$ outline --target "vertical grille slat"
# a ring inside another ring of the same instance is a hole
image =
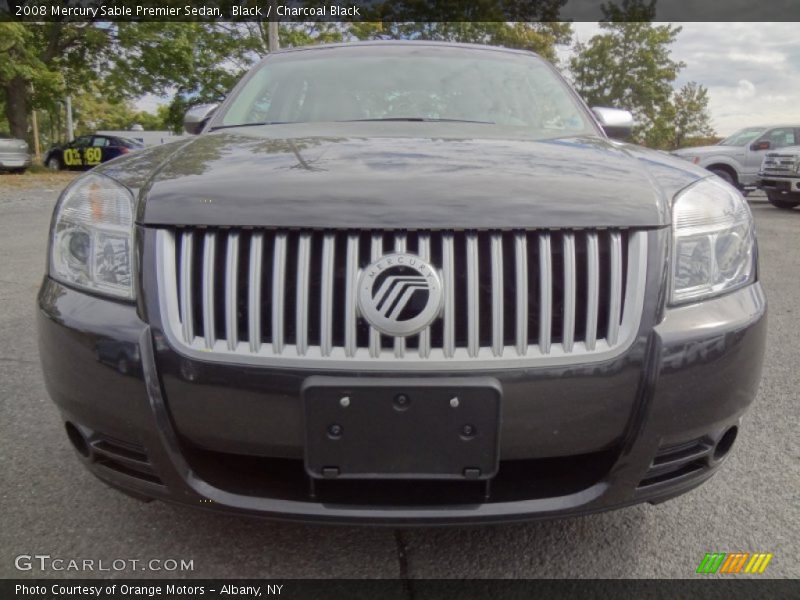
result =
[[[239,266],[239,233],[232,233],[228,236],[227,243],[225,285],[225,328],[227,345],[229,350],[235,350],[238,343],[237,301],[238,285],[237,277]]]
[[[467,349],[470,356],[473,357],[477,356],[479,347],[479,271],[478,238],[474,233],[469,233],[466,237],[467,286]]]
[[[346,356],[351,357],[355,355],[357,346],[357,330],[356,326],[357,310],[357,284],[356,279],[358,271],[359,249],[359,236],[351,233],[347,238],[347,249],[345,279],[345,339],[344,341]]]
[[[620,234],[616,232],[612,232],[610,236],[610,263],[611,267],[610,280],[610,295],[607,339],[609,344],[613,345],[617,343],[620,326],[620,315],[622,299],[622,247]]]
[[[182,327],[183,339],[185,343],[192,343],[194,339],[194,326],[193,303],[192,295],[193,287],[192,273],[193,267],[193,245],[194,237],[193,233],[190,232],[181,234],[182,241],[180,259],[180,276],[181,280],[180,291],[180,311],[182,318]]]
[[[551,345],[552,319],[552,290],[553,286],[552,277],[552,267],[551,238],[549,233],[544,233],[539,238],[540,299],[539,330],[539,343],[541,354],[549,354]]]
[[[402,337],[394,337],[394,353],[396,358],[403,358],[405,354],[406,344],[406,338]],[[406,236],[402,233],[395,234],[395,243],[394,248],[397,253],[405,253],[407,246]]]
[[[216,233],[210,232],[205,234],[204,239],[202,274],[202,289],[203,323],[205,343],[205,347],[209,350],[213,348],[216,340],[215,303],[215,273],[216,251]]]
[[[305,355],[308,349],[309,294],[309,278],[311,251],[311,234],[304,233],[299,236],[297,253],[296,321],[295,329],[296,339],[296,349],[299,356]]]
[[[391,369],[397,364],[444,365],[455,362],[527,361],[532,364],[567,363],[610,355],[633,342],[642,311],[646,274],[647,232],[613,229],[592,230],[432,231],[284,230],[188,227],[157,231],[159,257],[170,266],[159,269],[160,282],[167,280],[161,309],[172,344],[198,352],[202,361],[224,354],[261,364],[275,360],[363,361]],[[359,314],[359,277],[370,263],[396,251],[416,255],[432,266],[442,279],[442,311],[420,332],[404,337],[383,335]]]
[[[370,356],[377,357],[381,354],[381,336],[379,331],[373,327],[370,327],[369,334],[369,348]],[[370,261],[374,261],[381,257],[383,253],[383,238],[382,234],[373,234],[371,238],[370,255]]]
[[[575,239],[573,234],[569,233],[564,235],[563,242],[564,284],[564,313],[563,324],[562,345],[565,352],[571,352],[573,348],[575,331],[576,289],[576,270]]]
[[[333,234],[327,232],[323,239],[322,257],[321,290],[320,329],[320,345],[323,356],[329,356],[332,350],[333,304],[333,293],[335,270],[334,264],[335,254],[335,239]]]
[[[431,347],[431,329],[429,325],[419,334],[418,353],[421,358],[426,358],[429,356]],[[430,236],[426,234],[420,234],[418,242],[418,253],[421,258],[426,261],[430,261],[431,257]]]
[[[491,237],[491,262],[492,292],[492,351],[495,356],[502,356],[504,344],[504,313],[503,296],[504,292],[503,253],[502,238],[500,234],[493,234]]]
[[[444,303],[443,316],[443,349],[445,357],[453,357],[455,350],[455,287],[454,283],[455,279],[454,270],[454,239],[452,234],[445,234],[442,239],[442,262]]]
[[[593,351],[596,346],[599,302],[599,275],[600,271],[599,262],[598,238],[596,233],[590,233],[587,237],[587,296],[586,329],[585,343],[587,350]]]
[[[284,320],[285,308],[284,301],[286,282],[287,233],[279,233],[275,238],[274,246],[273,265],[272,298],[272,329],[273,335],[272,344],[274,353],[279,355],[283,353],[285,341],[284,336]]]
[[[262,283],[262,268],[264,237],[262,233],[257,233],[251,238],[250,255],[248,269],[248,338],[251,353],[256,353],[260,351],[261,343],[261,305]]]
[[[527,253],[527,233],[519,232],[514,235],[515,249],[516,303],[516,351],[519,356],[527,355],[528,339],[528,321],[529,317],[528,296],[529,279]]]

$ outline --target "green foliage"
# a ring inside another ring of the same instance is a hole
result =
[[[695,82],[689,82],[680,88],[673,98],[673,103],[675,112],[674,123],[674,135],[671,145],[672,149],[686,146],[690,140],[695,139],[705,140],[714,136],[714,130],[710,123],[710,116],[708,110],[708,89]]]
[[[555,45],[560,44],[569,44],[572,34],[571,24],[561,22],[519,22],[515,23],[495,22],[421,22],[407,23],[378,22],[352,24],[349,32],[354,37],[361,40],[382,39],[410,39],[485,44],[502,46],[536,52],[552,62],[556,61]]]
[[[148,127],[166,127],[180,132],[184,111],[194,104],[221,101],[244,72],[267,53],[267,22],[247,22],[235,23],[116,22],[112,23],[0,23],[0,104],[10,129],[27,134],[31,108],[39,108],[44,138],[60,138],[58,129],[63,127],[63,96],[72,94],[77,132],[103,128],[127,128],[133,121]],[[280,28],[281,47],[288,47],[353,40],[394,39],[419,39],[492,44],[535,51],[555,62],[555,45],[570,43],[572,32],[570,24],[555,22],[564,0],[477,0],[471,6],[450,0],[435,7],[445,16],[470,18],[483,15],[490,17],[501,5],[521,20],[551,18],[552,22],[430,22],[399,23],[391,20],[398,3],[375,3],[377,21],[353,23],[281,23]],[[171,98],[169,104],[161,108],[158,115],[135,115],[130,102],[146,92]],[[426,0],[402,0],[405,4],[430,18],[431,8]]]
[[[106,51],[110,42],[110,32],[108,28],[90,23],[22,23],[2,22],[0,26],[0,89],[3,93],[6,120],[12,133],[19,137],[27,137],[30,110],[35,108],[55,111],[57,101],[64,96],[66,90],[85,85],[96,79],[101,69],[107,64],[109,55]]]
[[[163,130],[167,128],[165,116],[166,112],[165,108],[155,115],[144,111],[137,111],[132,107],[130,102],[117,100],[100,91],[99,86],[93,84],[88,90],[73,97],[73,112],[76,135],[92,133],[98,130],[128,130],[135,124],[139,124],[146,130]]]
[[[587,44],[575,44],[575,54],[569,63],[576,89],[590,105],[626,108],[632,111],[637,124],[633,134],[636,141],[658,147],[663,144],[673,115],[670,99],[673,91],[672,85],[684,64],[671,59],[669,46],[674,42],[682,28],[669,25],[655,25],[646,21],[625,21],[629,19],[653,18],[655,0],[647,4],[638,0],[625,0],[620,8],[614,5],[602,7],[607,19],[613,18],[618,20],[601,22],[603,32],[591,38]]]

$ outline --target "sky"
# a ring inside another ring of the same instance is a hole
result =
[[[698,23],[678,23],[683,28],[672,48],[673,59],[687,63],[674,85],[678,87],[689,81],[696,81],[709,89],[709,107],[713,125],[718,135],[726,136],[745,126],[800,122],[800,37],[797,23],[790,22],[780,23],[753,22],[741,23],[702,22]],[[573,24],[573,40],[585,42],[600,31],[597,23],[577,22]],[[138,109],[152,112],[167,99],[149,95],[139,99],[136,104]],[[570,47],[560,47],[558,53],[560,59],[565,60],[571,55]]]

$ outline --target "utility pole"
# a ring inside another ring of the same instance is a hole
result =
[[[39,133],[36,109],[32,109],[32,124],[34,147],[34,153],[37,164],[41,159],[40,147],[39,138]]]
[[[66,113],[67,142],[71,142],[74,136],[73,125],[73,118],[72,111],[71,96],[67,95],[65,99]]]
[[[274,52],[280,48],[278,22],[276,19],[277,3],[275,0],[270,0],[270,21],[268,21],[267,37],[268,39],[268,52]]]
[[[33,108],[31,117],[33,138],[34,144],[34,153],[37,164],[41,159],[39,137],[39,131],[38,126],[37,113],[35,108]],[[31,97],[34,98],[34,88],[32,83],[31,86]]]

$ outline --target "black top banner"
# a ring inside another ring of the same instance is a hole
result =
[[[800,0],[686,0],[608,0],[603,3],[593,0],[289,0],[0,0],[0,21],[157,21],[236,22],[273,20],[287,22],[515,22],[598,21],[608,19],[610,15],[625,15],[622,20],[640,20],[689,22],[704,21],[800,21]]]

